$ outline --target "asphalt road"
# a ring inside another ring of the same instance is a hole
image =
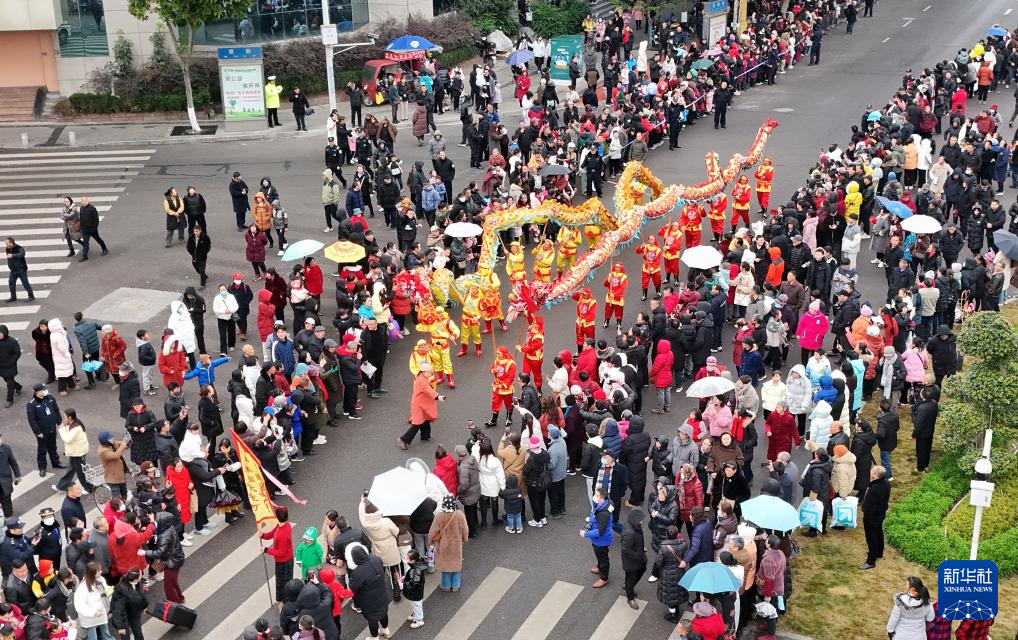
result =
[[[226,191],[229,175],[239,170],[253,188],[260,176],[271,176],[290,214],[289,239],[316,238],[325,241],[319,195],[323,134],[311,132],[300,138],[218,144],[171,145],[138,152],[139,160],[112,160],[98,153],[99,161],[135,174],[115,179],[101,231],[111,247],[110,256],[53,268],[49,297],[39,300],[40,310],[0,309],[0,322],[27,321],[26,328],[13,331],[25,351],[20,379],[28,388],[43,377],[32,359],[28,331],[38,317],[61,317],[68,325],[73,314],[123,286],[175,292],[197,283],[183,246],[163,249],[162,191],[174,184],[181,193],[188,184],[197,185],[208,201],[213,252],[209,263],[210,285],[227,280],[235,269],[249,274]],[[866,104],[883,102],[895,89],[905,68],[919,69],[974,43],[990,23],[1007,21],[1011,0],[982,1],[976,19],[968,4],[938,0],[893,0],[878,3],[876,19],[860,19],[854,35],[832,34],[824,39],[822,64],[779,75],[777,86],[752,89],[737,99],[726,130],[717,132],[705,121],[682,134],[680,151],[653,150],[647,164],[665,183],[698,183],[704,174],[703,157],[716,150],[723,161],[750,145],[758,126],[769,117],[782,122],[765,150],[777,166],[773,197],[778,203],[799,185],[821,146],[844,141]],[[640,584],[639,597],[650,602],[634,623],[617,606],[622,578],[618,565],[610,588],[589,590],[592,553],[577,533],[588,508],[579,476],[567,479],[568,518],[519,536],[508,536],[500,530],[486,531],[466,548],[462,593],[433,596],[426,601],[427,623],[417,637],[469,638],[500,638],[509,638],[538,604],[542,631],[564,638],[610,637],[666,637],[669,631],[651,584]],[[431,461],[433,449],[418,442],[405,454],[396,447],[396,436],[405,428],[409,391],[405,362],[416,336],[391,348],[384,400],[363,399],[365,420],[327,430],[328,444],[319,448],[320,454],[297,466],[297,494],[309,501],[306,506],[291,505],[298,528],[320,525],[324,511],[334,507],[356,521],[356,498],[375,474],[404,462],[409,455]],[[262,563],[256,557],[250,522],[223,528],[191,550],[181,578],[190,605],[199,607],[199,623],[191,634],[167,632],[165,636],[229,638],[268,607]],[[442,406],[434,441],[450,447],[466,439],[465,420],[481,424],[487,417],[491,344],[485,341],[485,357],[453,359],[458,385]],[[74,193],[93,188],[84,177],[92,167],[56,149],[47,158],[59,158],[30,169],[38,159],[0,155],[0,181],[10,190],[30,180]],[[16,493],[15,512],[37,523],[40,504],[60,501],[34,471],[32,442],[23,411],[24,396],[4,413],[3,435],[18,455],[26,480]],[[55,224],[32,218],[52,216],[53,192],[48,190],[45,211],[8,200],[27,196],[0,195],[0,223],[19,238],[49,238],[52,255],[28,256],[33,264],[58,261],[60,245],[53,243]],[[59,399],[61,407],[75,407],[91,433],[121,429],[115,393],[105,388]],[[140,325],[159,335],[168,311],[128,299],[124,306],[150,320],[123,322],[125,309],[105,306],[96,319],[116,322],[134,359],[133,334]],[[572,347],[574,310],[565,304],[545,313],[548,361],[559,349]],[[670,435],[693,401],[673,396],[674,411],[666,416],[646,415],[651,435]],[[883,296],[883,279],[864,251],[859,260],[862,293],[878,302]],[[408,130],[402,125],[396,148],[406,165],[423,157]],[[450,154],[458,166],[457,187],[481,175],[469,167],[465,149],[451,145]],[[449,142],[460,141],[457,114],[437,116]],[[642,309],[635,283],[628,292],[627,323]],[[362,630],[362,618],[347,611],[344,638]],[[634,282],[639,271],[639,259],[629,251],[622,258]],[[166,629],[150,622],[145,637],[161,637]],[[335,304],[325,295],[323,317],[331,320]],[[1001,88],[994,101],[1009,106],[1010,92]],[[519,329],[515,326],[499,341],[514,341]],[[562,605],[561,615],[543,608],[553,602]],[[597,280],[592,287],[599,302],[605,295]],[[209,321],[206,334],[214,345],[215,324]],[[516,109],[502,119],[514,128]],[[193,404],[197,397],[192,384],[187,393]],[[380,240],[395,239],[382,229]],[[728,349],[720,360],[731,363]],[[273,255],[268,264],[281,267]]]

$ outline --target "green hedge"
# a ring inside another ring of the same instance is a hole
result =
[[[127,112],[170,112],[186,110],[186,100],[184,94],[170,94],[162,93],[141,95],[134,99],[128,99],[106,94],[84,93],[75,93],[68,98],[77,113],[84,114],[103,114]],[[194,92],[194,104],[197,109],[201,109],[210,103],[211,99],[208,88],[203,88]]]
[[[547,2],[542,1],[534,2],[532,6],[533,18],[532,27],[536,34],[549,39],[556,36],[582,33],[582,21],[590,12],[590,5],[573,0],[569,0],[560,6],[555,6]]]
[[[932,469],[909,494],[890,509],[884,525],[887,542],[899,549],[906,559],[935,571],[943,560],[968,558],[971,532],[970,526],[966,538],[945,531],[945,522],[953,506],[968,491],[969,481],[959,470],[953,459],[946,456],[940,459]],[[1013,526],[999,534],[982,538],[978,557],[996,561],[1001,577],[1018,572],[1018,526]],[[992,509],[1007,510],[1008,504],[996,504],[996,498]],[[997,531],[1004,527],[996,525]]]

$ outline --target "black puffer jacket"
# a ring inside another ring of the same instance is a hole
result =
[[[349,569],[348,580],[348,586],[354,593],[354,602],[361,610],[365,618],[379,620],[388,614],[389,597],[386,586],[386,570],[380,558],[369,554],[363,546],[358,544],[349,544],[346,550],[346,561]]]
[[[329,587],[321,583],[317,584],[309,582],[303,586],[296,603],[300,610],[298,616],[312,616],[315,626],[324,633],[325,640],[338,640],[339,632],[331,614],[333,599],[333,594]]]
[[[640,571],[646,568],[647,558],[645,547],[645,538],[642,524],[645,514],[642,509],[632,509],[628,512],[627,521],[622,531],[621,544],[621,554],[623,569],[627,571]]]
[[[632,496],[642,501],[646,484],[647,464],[645,460],[650,454],[650,450],[653,443],[651,436],[645,432],[645,422],[642,416],[635,415],[630,418],[628,437],[622,442],[621,461],[629,471],[629,480]]]
[[[850,451],[855,455],[856,479],[854,487],[862,495],[870,483],[870,471],[874,463],[873,448],[877,443],[878,439],[869,422],[864,418],[859,418],[858,423],[859,431],[852,436]]]
[[[833,463],[829,458],[821,462],[811,462],[808,467],[802,481],[803,492],[804,496],[809,496],[811,492],[816,494],[816,498],[822,502],[829,502],[830,498],[830,489],[831,475],[833,468]]]
[[[927,342],[926,348],[932,362],[932,366],[935,374],[947,376],[957,372],[958,366],[957,338],[947,325],[941,325],[937,335]]]
[[[667,528],[677,523],[679,512],[674,486],[665,484],[666,497],[664,501],[659,501],[656,491],[648,503],[648,511],[650,515],[649,526],[652,536],[651,547],[655,552],[659,552],[659,546],[665,537]]]
[[[688,601],[688,592],[677,584],[686,571],[678,566],[689,547],[688,541],[683,537],[662,541],[655,562],[655,568],[659,577],[657,588],[657,598],[661,603],[670,608],[678,607],[682,603]]]
[[[184,553],[177,534],[175,519],[172,514],[165,512],[156,513],[156,535],[155,539],[156,549],[145,549],[145,557],[150,560],[158,558],[166,562],[166,567],[170,569],[176,569],[183,566],[185,558]]]

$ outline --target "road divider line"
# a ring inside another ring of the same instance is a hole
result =
[[[521,572],[500,567],[496,567],[484,580],[457,611],[451,619],[434,638],[434,640],[462,640],[470,637],[477,629],[520,576]],[[612,640],[616,639],[623,636],[614,636]]]

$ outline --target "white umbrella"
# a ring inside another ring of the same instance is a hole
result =
[[[931,216],[925,215],[914,215],[901,221],[901,228],[907,231],[918,234],[930,234],[939,232],[942,228],[941,223]]]
[[[686,250],[681,256],[681,261],[689,267],[700,269],[707,269],[719,266],[723,260],[722,254],[714,247],[707,245],[701,245]]]
[[[735,389],[734,382],[725,377],[719,376],[708,376],[695,381],[690,385],[686,391],[687,397],[698,398],[706,398],[721,395]]]
[[[374,477],[368,496],[368,500],[377,507],[384,516],[401,515],[410,515],[424,500],[427,496],[424,480],[420,473],[401,467],[397,467]]]
[[[451,224],[445,229],[444,234],[451,237],[458,238],[474,237],[480,235],[483,231],[482,227],[476,224],[467,222],[457,222]]]

